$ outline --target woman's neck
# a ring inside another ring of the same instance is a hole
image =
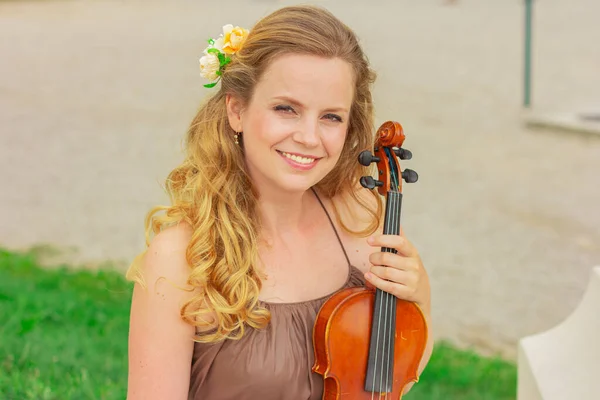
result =
[[[314,193],[310,189],[304,192],[286,192],[278,191],[274,192],[264,191],[260,193],[258,204],[258,211],[260,216],[262,228],[262,232],[266,239],[284,236],[291,232],[296,233],[304,231],[310,223],[309,216],[314,204]]]

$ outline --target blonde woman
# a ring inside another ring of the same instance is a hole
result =
[[[147,222],[149,248],[134,261],[127,276],[136,282],[131,305],[128,400],[214,400],[315,400],[323,397],[323,377],[312,372],[312,329],[319,307],[338,289],[371,284],[399,297],[418,303],[429,320],[431,290],[417,249],[403,236],[382,235],[382,200],[357,182],[368,171],[356,161],[359,152],[372,147],[374,138],[373,108],[370,88],[375,78],[353,32],[326,10],[310,6],[282,8],[261,20],[249,30],[225,24],[222,36],[210,42],[200,62],[203,75],[217,85],[215,94],[200,108],[187,133],[187,154],[182,164],[170,173],[167,183],[172,205],[151,210]],[[425,367],[433,346],[430,338],[420,369]],[[381,246],[397,248],[399,254],[380,253]]]

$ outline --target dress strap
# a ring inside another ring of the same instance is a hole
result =
[[[325,207],[314,188],[311,188],[316,197],[324,211],[336,236],[342,250],[347,261],[348,265],[351,265],[350,261],[342,242],[330,216]]]

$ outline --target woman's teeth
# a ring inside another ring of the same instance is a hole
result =
[[[283,152],[281,152],[281,154],[288,158],[293,160],[296,162],[303,164],[309,164],[315,161],[315,159],[313,158],[300,157],[300,156],[290,154]]]

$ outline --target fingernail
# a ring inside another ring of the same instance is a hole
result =
[[[371,244],[374,243],[374,238],[375,237],[371,236],[369,238],[368,236],[367,242]]]

